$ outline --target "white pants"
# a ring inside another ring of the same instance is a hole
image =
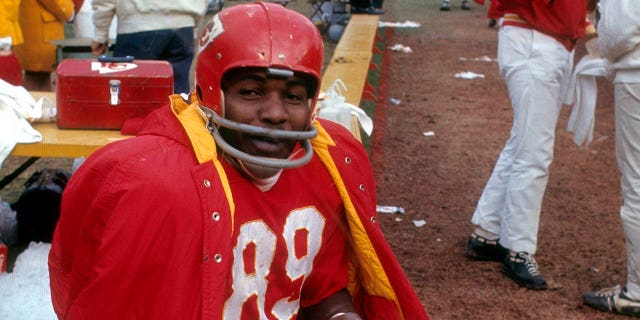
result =
[[[573,59],[573,51],[569,51],[561,44],[551,37],[533,30],[511,26],[503,26],[499,32],[498,53],[498,61],[500,72],[507,86],[513,111],[513,123],[510,134],[479,200],[471,221],[476,225],[499,236],[501,245],[513,251],[534,254],[537,246],[537,237],[541,204],[548,178],[548,168],[552,161],[556,126],[562,104],[562,99],[571,75]]]
[[[620,210],[620,214],[626,240],[627,260],[627,288],[631,297],[640,300],[640,83],[631,84],[625,83],[615,83],[614,91],[615,97],[615,147],[616,157],[621,174],[621,190],[623,201]]]

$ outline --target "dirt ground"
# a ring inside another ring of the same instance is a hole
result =
[[[464,255],[466,240],[472,230],[470,219],[476,203],[510,130],[512,113],[506,89],[498,73],[496,61],[497,30],[487,27],[486,8],[473,3],[471,11],[460,11],[458,0],[452,0],[452,12],[439,12],[440,0],[388,0],[383,4],[387,12],[380,21],[402,22],[407,20],[420,23],[420,28],[381,29],[382,38],[373,71],[379,74],[372,91],[367,93],[375,124],[370,149],[378,187],[379,204],[401,206],[407,211],[404,215],[381,215],[379,219],[386,236],[432,319],[622,319],[626,318],[595,311],[581,304],[581,292],[625,282],[626,276],[626,260],[623,234],[618,213],[619,197],[619,175],[613,153],[613,108],[612,85],[605,80],[598,80],[599,92],[593,143],[587,149],[576,146],[566,128],[570,107],[564,107],[558,124],[554,159],[542,209],[537,260],[552,289],[545,291],[531,291],[521,288],[501,274],[499,263],[469,261]],[[3,201],[16,201],[22,183],[33,170],[48,166],[71,167],[71,160],[42,159],[0,194]],[[482,74],[484,78],[470,80],[453,77],[457,73],[466,71]],[[0,172],[3,177],[23,159],[10,158]],[[310,9],[305,0],[296,0],[289,5],[307,14]],[[392,52],[388,48],[396,43],[412,48],[412,53]],[[424,220],[427,224],[417,228],[413,220]],[[429,137],[422,133],[430,131],[435,133]],[[585,53],[579,47],[577,56]],[[396,98],[399,104],[389,103]]]
[[[599,90],[593,143],[587,148],[578,148],[565,128],[572,107],[564,106],[558,123],[554,158],[542,208],[537,260],[552,289],[540,292],[523,289],[501,274],[499,263],[469,261],[464,254],[466,241],[473,228],[469,223],[473,210],[511,128],[512,113],[506,89],[498,73],[497,63],[472,60],[484,56],[496,59],[497,30],[488,28],[485,8],[474,4],[471,11],[460,10],[458,1],[452,1],[452,12],[439,12],[439,0],[421,1],[385,1],[385,8],[391,12],[381,19],[400,21],[409,20],[422,23],[419,29],[395,29],[385,41],[387,47],[396,44],[408,45],[414,53],[388,53],[387,75],[381,75],[387,86],[377,97],[400,99],[399,106],[379,100],[375,110],[384,116],[375,120],[377,135],[372,138],[372,153],[378,186],[379,203],[404,207],[405,216],[381,216],[379,220],[402,265],[433,319],[624,319],[593,310],[581,304],[581,292],[625,282],[626,278],[626,259],[623,234],[618,213],[619,197],[619,176],[614,157],[613,100],[611,84],[604,80],[598,82]],[[470,80],[455,78],[454,74],[465,71],[483,74],[486,78]],[[417,229],[412,220],[425,220],[427,225]],[[584,49],[577,49],[576,56],[584,55]],[[434,136],[423,136],[431,130]]]

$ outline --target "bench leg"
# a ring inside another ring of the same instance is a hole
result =
[[[18,176],[36,162],[39,158],[40,157],[31,157],[28,159],[11,173],[3,178],[0,182],[0,190],[1,190],[7,185],[10,183]]]

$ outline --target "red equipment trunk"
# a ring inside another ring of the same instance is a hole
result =
[[[59,128],[68,129],[121,129],[125,120],[135,118],[142,118],[155,109],[169,103],[169,97],[173,92],[173,71],[171,66],[167,61],[145,60],[134,60],[130,57],[124,58],[104,58],[97,59],[63,59],[57,68],[56,92],[57,106],[57,124]]]

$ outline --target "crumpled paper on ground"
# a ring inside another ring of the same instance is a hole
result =
[[[457,73],[453,76],[456,78],[471,79],[481,78],[485,78],[484,74],[477,74],[473,72],[467,71],[463,72]]]
[[[461,61],[472,61],[491,62],[497,62],[497,59],[493,58],[491,58],[485,55],[486,56],[482,56],[475,58],[473,58],[459,57],[460,62]]]
[[[421,24],[416,22],[405,20],[407,21],[401,22],[391,22],[379,21],[378,23],[378,27],[385,27],[406,28],[416,28],[421,26]]]
[[[411,53],[413,52],[411,48],[409,46],[405,46],[401,44],[396,44],[392,46],[391,45],[390,50],[395,51],[407,53]]]

